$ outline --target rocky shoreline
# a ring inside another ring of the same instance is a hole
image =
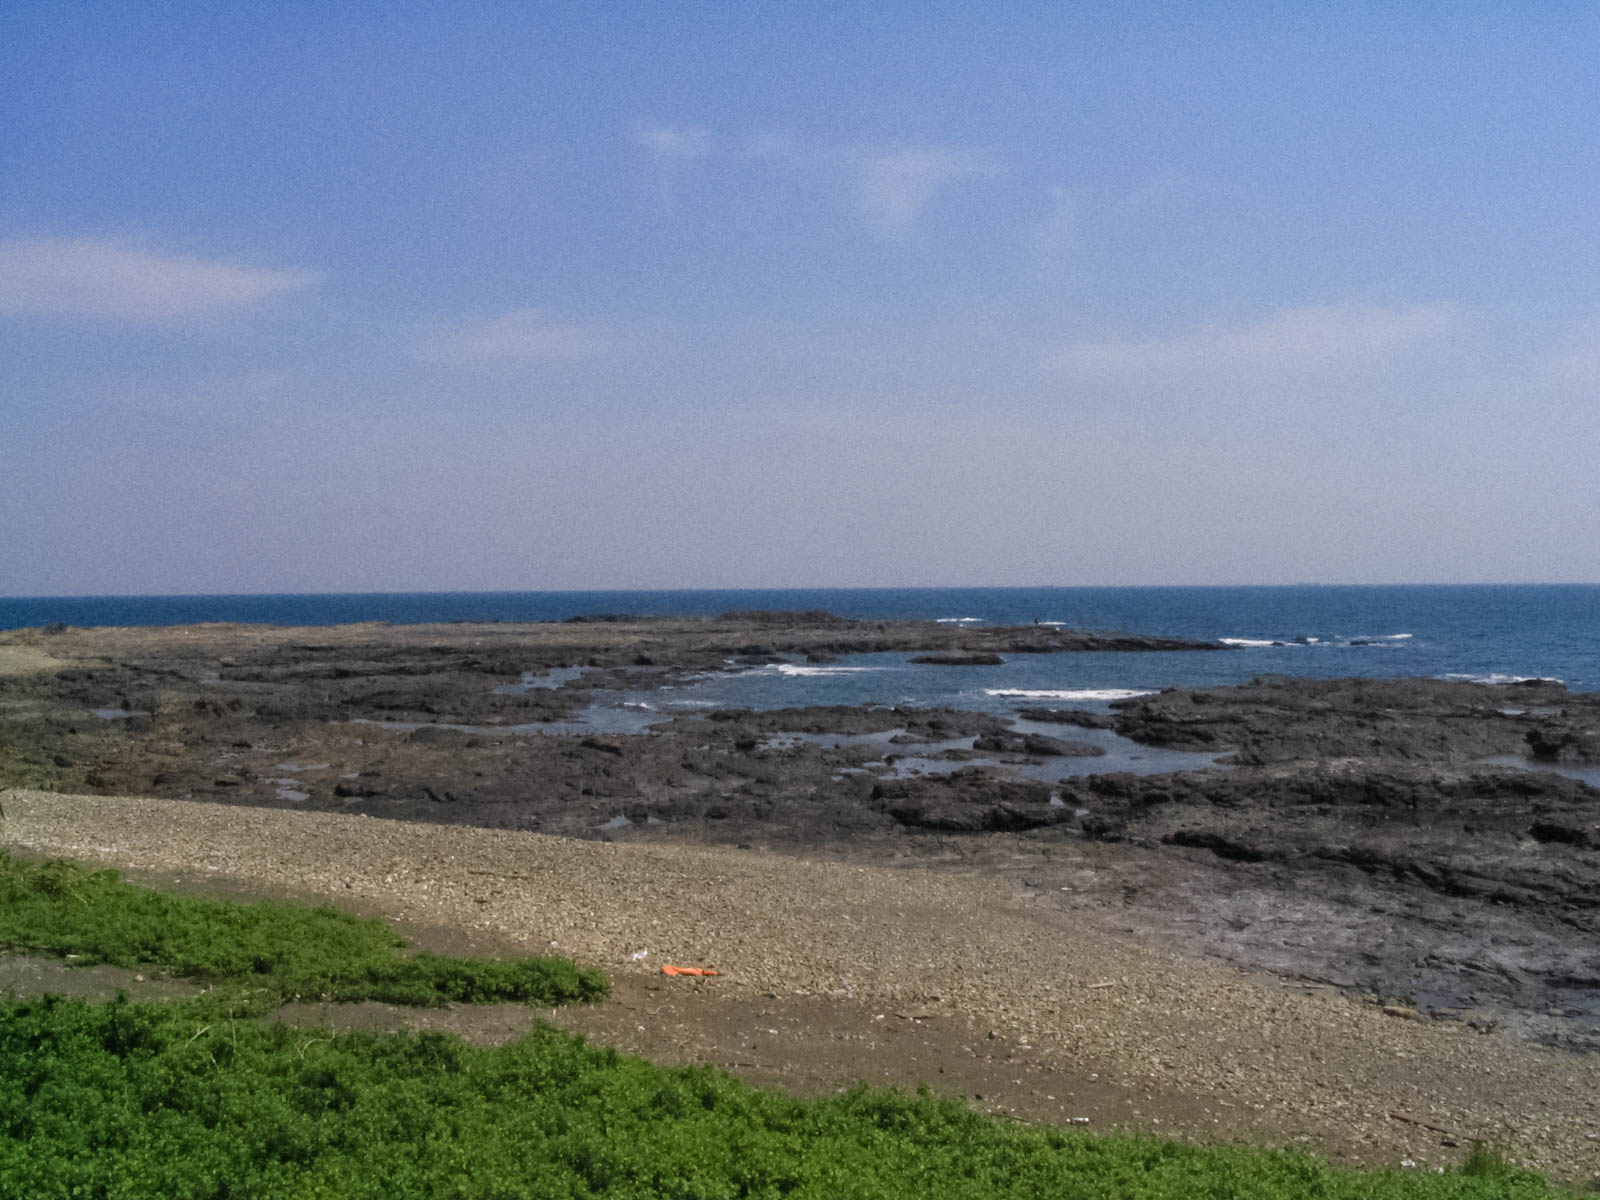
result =
[[[606,689],[643,690],[730,664],[825,661],[842,654],[892,650],[975,667],[992,655],[1102,649],[1221,649],[1220,645],[1036,627],[970,629],[919,622],[849,622],[824,614],[741,613],[714,619],[595,618],[543,625],[359,626],[301,629],[237,626],[8,632],[0,636],[0,787],[163,797],[626,841],[721,845],[857,863],[985,870],[1065,916],[1096,912],[1141,935],[1230,963],[1333,986],[1377,1004],[1580,1050],[1600,1050],[1600,792],[1577,779],[1537,770],[1600,762],[1600,699],[1544,681],[1494,686],[1452,681],[1260,679],[1241,687],[1168,691],[1113,703],[1108,711],[1020,708],[1016,716],[898,707],[719,710],[678,717],[639,734],[560,733],[532,738],[516,730],[572,720]],[[1217,768],[1164,774],[1092,773],[1105,729],[1144,745],[1217,754]],[[1044,764],[1080,759],[1090,770],[1052,774]]]

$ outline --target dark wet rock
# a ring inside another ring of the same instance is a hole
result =
[[[1233,651],[1236,647],[1215,641],[1157,637],[1116,632],[1104,633],[1065,629],[1055,630],[1053,640],[1044,644],[1055,650],[1075,651],[1094,650],[1125,652],[1150,652],[1195,650],[1210,651]]]
[[[1024,753],[1037,756],[1090,757],[1104,756],[1106,752],[1105,748],[1093,743],[1066,740],[1037,734],[1026,734],[1024,738]]]
[[[335,785],[333,793],[337,798],[368,798],[386,795],[389,789],[381,783],[373,780],[343,780]]]
[[[1056,709],[1033,707],[1016,709],[1018,716],[1023,719],[1041,723],[1066,724],[1089,729],[1111,729],[1114,725],[1114,718],[1108,714],[1076,709]]]
[[[1555,843],[1577,847],[1600,847],[1600,822],[1586,827],[1571,821],[1538,820],[1529,827],[1529,835],[1540,843]]]
[[[956,833],[1013,832],[1060,824],[1071,819],[1071,812],[1051,803],[1051,788],[1031,781],[1008,779],[977,768],[967,768],[946,775],[880,781],[873,789],[872,799],[897,822],[908,827]]]
[[[1163,841],[1175,845],[1206,849],[1225,859],[1246,862],[1261,862],[1268,856],[1259,849],[1247,843],[1213,831],[1182,829],[1164,836]]]
[[[1600,764],[1600,712],[1591,712],[1588,725],[1548,723],[1527,731],[1525,736],[1531,756],[1542,761],[1577,764]]]
[[[979,751],[1018,754],[1040,757],[1086,757],[1103,756],[1106,752],[1103,747],[1085,742],[1068,741],[1038,734],[1018,734],[1001,731],[984,735],[976,740],[973,748]]]
[[[1426,679],[1308,679],[1265,676],[1242,686],[1207,689],[1169,689],[1155,695],[1113,702],[1116,732],[1148,745],[1190,750],[1234,751],[1232,761],[1251,766],[1314,759],[1381,758],[1407,762],[1445,762],[1523,753],[1528,745],[1528,715],[1507,705],[1558,704],[1600,718],[1600,696],[1574,696],[1558,683],[1521,684],[1513,694],[1504,686]]]
[[[1600,965],[1600,789],[1551,773],[1354,762],[1207,771],[1148,777],[1117,774],[1069,780],[1060,785],[1064,802],[1090,811],[1081,824],[1086,838],[1203,857],[1186,868],[1175,862],[1166,868],[1176,878],[1208,858],[1237,874],[1236,884],[1261,897],[1251,930],[1228,932],[1235,901],[1227,891],[1188,897],[1202,941],[1258,961],[1297,961],[1331,977],[1355,978],[1368,990],[1413,997],[1426,1010],[1505,1005],[1528,1011],[1570,1007],[1575,1016],[1541,1027],[1540,1035],[1568,1045],[1600,1047],[1600,992],[1571,982]],[[1462,965],[1464,947],[1476,947],[1497,963],[1490,975]],[[1378,922],[1382,938],[1353,948],[1348,927]],[[1281,926],[1293,945],[1273,942]]]
[[[998,654],[978,652],[969,653],[951,653],[929,654],[914,656],[909,661],[914,664],[946,666],[996,666],[1004,664],[1005,659]]]
[[[755,711],[738,709],[711,710],[697,717],[677,717],[669,728],[690,733],[709,724],[719,729],[719,736],[748,736],[790,733],[856,735],[903,729],[919,742],[954,740],[1007,728],[1007,720],[986,714],[952,710],[859,706],[816,706]]]
[[[908,732],[921,735],[930,741],[951,740],[982,735],[1003,730],[1009,727],[1009,720],[987,714],[945,709],[933,710],[898,707],[890,710],[897,715]]]
[[[788,611],[784,610],[736,610],[723,613],[717,620],[761,626],[789,627],[850,625],[856,623],[823,610]]]

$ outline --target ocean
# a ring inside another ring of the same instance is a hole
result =
[[[912,667],[896,655],[857,656],[821,668],[795,664],[710,679],[684,703],[775,705],[872,702],[934,704],[999,711],[1024,703],[1099,703],[1128,692],[1172,686],[1217,686],[1271,673],[1311,676],[1429,676],[1498,682],[1534,677],[1561,679],[1573,691],[1600,690],[1600,585],[1461,585],[1457,586],[1377,586],[715,590],[127,597],[0,598],[0,629],[48,625],[164,625],[214,621],[309,625],[355,622],[551,621],[602,613],[709,615],[744,609],[821,609],[857,619],[915,618],[970,625],[1056,623],[1072,627],[1230,641],[1233,651],[1210,653],[1103,653],[1014,656],[1001,668]]]

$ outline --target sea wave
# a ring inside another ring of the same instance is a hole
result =
[[[1153,689],[1133,689],[1108,688],[1104,689],[985,689],[985,694],[990,696],[1025,699],[1044,699],[1078,701],[1105,701],[1127,699],[1156,693]]]
[[[1503,685],[1537,681],[1557,683],[1563,683],[1563,680],[1545,676],[1526,676],[1495,673],[1480,674],[1450,673],[1443,677],[1447,679],[1466,681],[1489,685]]]
[[[801,665],[789,663],[773,664],[773,669],[784,676],[797,677],[816,677],[837,676],[885,669],[876,667],[838,666],[823,666]]]
[[[947,624],[968,624],[983,623],[984,618],[978,617],[965,616],[963,617],[950,617],[936,618],[936,623]]]
[[[1343,635],[1335,635],[1327,639],[1317,636],[1299,636],[1292,638],[1223,637],[1218,639],[1223,644],[1241,648],[1291,648],[1329,645],[1343,647],[1352,647],[1397,645],[1414,637],[1411,632],[1385,635],[1360,636],[1348,638]]]

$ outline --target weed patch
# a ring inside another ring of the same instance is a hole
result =
[[[380,921],[356,918],[335,910],[276,903],[227,903],[164,893],[128,884],[114,870],[91,871],[61,860],[32,864],[0,853],[0,947],[72,957],[79,963],[158,968],[177,976],[215,983],[243,985],[278,1000],[324,997],[340,1001],[373,1000],[412,1005],[520,1001],[550,1006],[601,999],[609,988],[603,974],[559,958],[484,960],[405,952],[406,941]]]
[[[748,1087],[708,1069],[660,1069],[547,1028],[507,1047],[481,1050],[444,1035],[319,1035],[237,1018],[216,1000],[153,1005],[47,999],[0,1006],[0,1196],[212,1200],[228,1197],[406,1200],[410,1198],[749,1197],[933,1197],[969,1200],[1004,1198],[1318,1198],[1322,1200],[1548,1200],[1557,1194],[1536,1176],[1508,1168],[1494,1176],[1343,1172],[1301,1153],[1187,1146],[1148,1139],[1004,1126],[936,1097],[859,1089],[826,1101],[801,1101]]]

